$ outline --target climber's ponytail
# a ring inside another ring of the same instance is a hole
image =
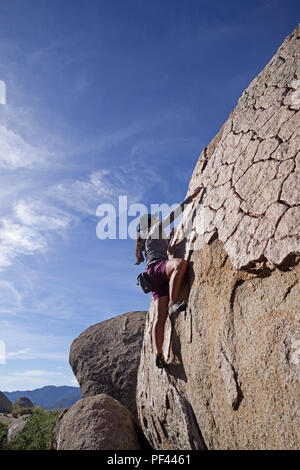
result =
[[[141,236],[141,234],[140,223],[137,231],[136,246],[135,255],[136,253],[136,260],[137,260],[135,264],[138,265],[145,260],[142,252],[144,249],[145,241]]]

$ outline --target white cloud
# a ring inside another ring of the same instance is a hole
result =
[[[33,370],[17,371],[1,375],[0,380],[0,389],[4,391],[23,390],[30,390],[43,387],[51,383],[57,386],[64,385],[72,379],[72,373],[53,372],[40,369],[42,370]]]
[[[36,328],[27,324],[23,319],[19,320],[17,318],[6,320],[2,317],[0,319],[0,339],[5,342],[7,358],[9,364],[9,360],[19,359],[52,360],[67,363],[68,361],[68,351],[71,338],[63,336],[63,331],[58,335],[45,334],[36,332]]]
[[[76,180],[69,183],[62,183],[55,186],[50,190],[50,194],[72,209],[81,213],[87,213],[91,215],[95,215],[97,206],[104,202],[117,203],[118,197],[126,195],[128,198],[128,204],[136,203],[142,199],[149,188],[155,182],[160,181],[160,177],[152,170],[144,167],[138,164],[134,165],[128,163],[127,167],[123,166],[107,169],[102,169],[90,174],[86,180]]]
[[[87,180],[77,180],[64,184],[59,184],[52,189],[53,195],[54,196],[66,205],[79,212],[94,215],[98,203],[101,198],[110,199],[114,192],[114,186],[104,179],[111,173],[105,169],[91,174]]]
[[[45,239],[36,231],[28,227],[13,222],[9,219],[5,218],[1,220],[2,226],[0,229],[0,239],[2,246],[7,247],[11,249],[17,254],[22,253],[29,254],[37,250],[42,250],[46,248],[47,244]]]
[[[53,376],[62,375],[62,372],[52,372],[44,370],[26,370],[24,371],[19,371],[12,373],[13,376],[24,377],[35,377],[48,376],[46,377]]]
[[[11,251],[8,247],[1,247],[0,245],[0,270],[11,265],[12,263],[12,259],[14,258],[14,254],[12,249]]]
[[[10,217],[3,218],[0,222],[0,269],[11,265],[16,257],[23,255],[31,255],[47,251],[49,243],[49,235],[54,233],[63,234],[69,227],[71,223],[75,223],[77,219],[73,216],[40,200],[27,198],[19,200],[13,204],[13,211]]]
[[[34,110],[27,105],[18,107],[9,104],[2,107],[0,123],[0,171],[2,167],[0,178],[0,211],[5,215],[0,221],[0,270],[15,263],[18,257],[25,255],[33,255],[46,252],[53,240],[55,234],[64,235],[72,225],[79,222],[79,217],[86,214],[95,215],[97,206],[103,202],[117,203],[119,195],[127,195],[129,204],[140,200],[157,175],[135,161],[126,161],[125,165],[109,169],[100,169],[84,177],[67,181],[62,178],[68,168],[68,177],[72,176],[72,170],[78,170],[80,164],[76,163],[79,156],[97,152],[101,158],[101,153],[118,145],[138,134],[147,126],[145,122],[133,123],[104,135],[96,135],[92,138],[82,136],[81,142],[73,142],[68,133],[62,133],[60,125],[49,130],[43,118],[39,119]],[[83,71],[79,78],[77,92],[83,91],[88,84],[88,77]],[[45,168],[47,172],[47,184],[41,187],[45,179]],[[40,58],[38,54],[33,60]],[[57,207],[65,207],[64,211]],[[28,171],[15,171],[21,169]],[[74,216],[75,211],[79,216]]]
[[[17,132],[10,129],[4,125],[0,125],[0,167],[14,170],[18,168],[36,168],[36,165],[46,164],[54,155],[53,153],[42,147],[36,146],[30,143],[21,135]]]
[[[22,306],[22,296],[18,290],[14,286],[12,283],[5,280],[0,280],[0,313],[16,313]]]
[[[15,351],[9,352],[7,355],[7,359],[26,359],[31,358],[31,353],[30,355],[31,349],[29,348],[23,348],[23,349]]]
[[[6,320],[0,315],[0,339],[6,346],[6,363],[0,366],[0,390],[33,389],[52,383],[55,385],[64,385],[74,377],[68,365],[68,354],[71,338],[65,336],[61,330],[58,334],[50,334],[40,333],[37,329],[37,325],[33,323],[28,324],[27,320],[15,318]],[[22,367],[22,364],[27,364],[27,366]]]
[[[31,255],[38,251],[44,251],[48,245],[46,239],[35,230],[25,226],[18,224],[7,218],[1,220],[0,233],[0,269],[7,266],[11,265],[14,258],[21,255]]]
[[[15,360],[13,359],[20,360],[36,359],[43,360],[55,360],[61,361],[68,362],[68,356],[67,352],[66,354],[55,352],[42,352],[34,351],[30,348],[23,348],[23,349],[15,351],[8,352],[6,355],[7,360]]]
[[[29,199],[25,200],[20,200],[14,204],[14,212],[17,219],[24,225],[37,228],[42,231],[48,230],[59,231],[67,229],[74,218],[60,210],[51,206],[48,204],[39,200]]]

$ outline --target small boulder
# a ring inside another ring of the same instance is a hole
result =
[[[66,412],[61,415],[53,430],[52,437],[51,448],[57,450],[140,450],[141,446],[137,435],[136,428],[132,414],[119,402],[113,398],[105,394],[99,394],[99,395],[83,398],[78,401]]]
[[[13,404],[13,407],[14,409],[19,408],[33,408],[34,406],[34,405],[30,399],[26,397],[19,397],[18,400],[17,398]]]
[[[10,413],[12,410],[12,404],[10,400],[1,392],[0,393],[0,413]]]
[[[20,432],[22,432],[25,427],[27,422],[31,415],[26,415],[16,419],[13,423],[9,425],[8,430],[7,439],[8,443],[11,443]]]
[[[139,365],[146,315],[146,311],[133,311],[101,322],[89,327],[76,338],[71,345],[69,361],[81,389],[82,397],[92,396],[104,393],[119,401],[137,417],[136,404],[136,392],[137,370]]]

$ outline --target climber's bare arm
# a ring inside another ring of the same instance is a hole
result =
[[[173,226],[169,234],[169,245],[170,243],[172,238],[173,238],[175,230],[174,226]]]
[[[174,226],[173,226],[168,236],[168,249],[167,247],[169,254],[172,254],[173,251],[173,247],[171,246],[171,242],[174,235],[175,230]]]
[[[197,197],[201,190],[202,188],[203,190],[203,185],[199,186],[193,191],[193,192],[190,196],[191,199],[193,199]]]
[[[186,205],[190,203],[193,199],[197,197],[203,187],[204,186],[199,186],[194,190],[192,194],[181,203],[167,216],[160,221],[160,225],[164,228],[165,228],[171,224],[177,217],[181,215]]]

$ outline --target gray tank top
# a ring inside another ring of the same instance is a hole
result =
[[[158,229],[160,224],[158,221],[151,229],[148,236],[145,241],[146,266],[146,270],[149,266],[149,265],[155,262],[168,259],[168,255],[167,251],[168,245],[168,240],[165,235],[164,230],[161,238],[157,238],[155,233]],[[155,227],[157,230],[153,230]],[[151,236],[152,233],[152,238]]]

